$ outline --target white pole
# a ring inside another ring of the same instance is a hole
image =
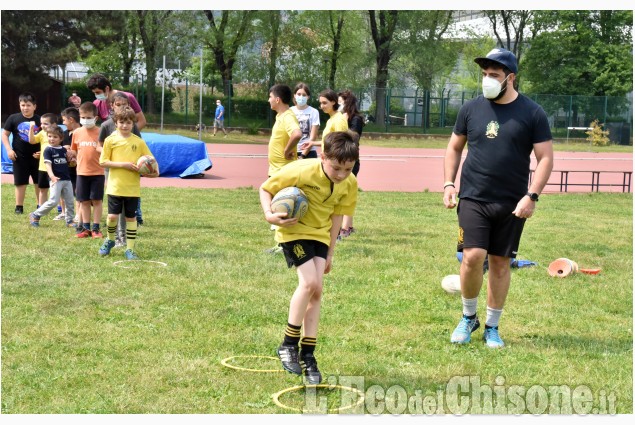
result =
[[[200,55],[200,83],[199,106],[199,140],[203,139],[202,138],[202,110],[203,88],[203,49],[201,46]]]
[[[161,133],[163,133],[163,129],[164,109],[164,96],[165,88],[166,68],[166,57],[167,56],[163,55],[163,65],[162,86],[162,92],[161,113]]]

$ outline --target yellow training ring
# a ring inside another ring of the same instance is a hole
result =
[[[330,409],[326,412],[333,413],[356,407],[364,402],[364,393],[358,389],[339,385],[319,384],[317,385],[303,385],[291,387],[280,391],[272,396],[275,404],[280,407],[288,410],[292,410],[297,412],[304,413],[302,409],[292,407],[282,404],[279,400],[280,396],[286,393],[307,388],[323,388],[347,390],[359,394],[359,400],[355,403],[348,406],[344,406],[337,408]]]
[[[236,358],[262,358],[267,359],[278,360],[278,358],[270,356],[250,355],[239,355],[237,356],[233,356],[223,359],[220,363],[224,366],[232,369],[244,371],[264,373],[283,372],[285,371],[282,369],[274,369],[268,370],[254,369],[246,368],[229,364],[229,361]]]

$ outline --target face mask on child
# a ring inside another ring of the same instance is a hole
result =
[[[94,127],[96,123],[96,118],[91,118],[93,119],[80,119],[80,123],[83,127],[90,128]]]
[[[308,98],[307,96],[303,96],[297,95],[296,94],[295,99],[297,106],[304,106],[307,104]]]

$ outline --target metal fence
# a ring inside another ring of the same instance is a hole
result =
[[[428,134],[442,133],[447,134],[454,125],[459,110],[464,103],[478,95],[477,91],[457,91],[444,89],[439,92],[426,91],[415,88],[387,88],[384,92],[386,98],[378,100],[385,103],[385,121],[380,123],[375,119],[377,100],[375,87],[352,88],[359,101],[359,108],[369,120],[367,131]],[[554,138],[586,138],[586,134],[578,129],[589,127],[591,122],[598,120],[609,132],[611,143],[625,145],[632,144],[633,130],[633,107],[632,93],[622,97],[600,96],[572,96],[541,94],[527,96],[541,105],[547,114]],[[224,96],[220,80],[208,85],[203,85],[203,112],[204,122],[212,122],[216,98],[222,99],[226,112],[226,126],[258,128],[271,127],[273,123],[273,115],[266,100],[268,89],[265,85],[232,81],[234,96]],[[167,73],[164,111],[170,115],[169,123],[190,125],[198,122],[200,85],[198,81],[192,82],[185,77],[181,80],[170,79]],[[131,77],[129,85],[122,88],[135,94],[143,109],[147,110],[146,104],[147,82],[142,75]],[[84,85],[88,75],[81,79],[77,71],[73,71],[73,77],[66,75],[65,81],[73,88],[85,88],[78,93],[82,99],[89,99],[92,94]],[[160,111],[162,74],[158,73],[155,91],[154,111]],[[318,109],[318,94],[322,88],[307,81],[314,91],[309,103]],[[122,75],[109,76],[114,88],[120,88]],[[61,98],[66,99],[71,92],[65,87]],[[296,82],[286,82],[293,87]]]

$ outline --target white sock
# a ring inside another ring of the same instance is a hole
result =
[[[500,318],[503,311],[502,309],[499,310],[491,308],[492,307],[487,306],[486,321],[486,326],[493,327],[497,327],[499,323]]]
[[[467,299],[463,297],[462,296],[463,310],[463,314],[466,316],[472,316],[476,315],[477,309],[477,305],[478,297],[473,298],[471,299]]]

